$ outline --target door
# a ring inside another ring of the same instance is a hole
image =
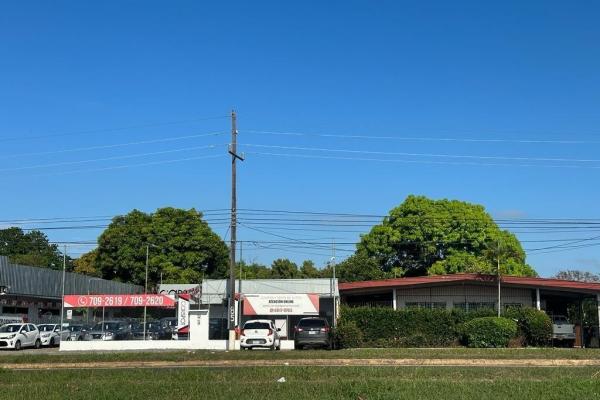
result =
[[[21,339],[22,343],[20,344],[23,346],[29,346],[33,343],[31,338],[33,334],[34,333],[30,332],[29,327],[28,325],[23,325],[20,332],[21,332]]]
[[[39,332],[35,326],[31,324],[28,325],[29,329],[30,343],[32,345],[34,345],[37,338],[38,338],[39,334]]]

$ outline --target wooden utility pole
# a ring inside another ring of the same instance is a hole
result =
[[[231,143],[229,147],[229,153],[231,156],[231,172],[232,176],[231,187],[231,211],[230,234],[230,275],[228,287],[228,318],[229,340],[228,348],[233,351],[235,343],[235,317],[236,313],[235,302],[235,277],[236,255],[237,227],[237,188],[236,165],[237,160],[243,161],[243,157],[237,154],[237,120],[235,110],[231,111]]]

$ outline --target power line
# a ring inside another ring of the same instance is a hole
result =
[[[495,163],[460,162],[442,161],[418,160],[385,159],[379,158],[355,157],[328,156],[301,154],[263,152],[246,152],[246,154],[281,157],[321,159],[357,161],[388,162],[396,163],[415,164],[447,165],[462,166],[488,166],[511,167],[542,168],[558,168],[581,169],[600,169],[600,166],[576,165],[560,165],[538,164],[517,164]]]
[[[220,146],[224,146],[227,144],[210,144],[212,145],[197,146],[166,150],[153,152],[141,153],[127,155],[106,157],[104,158],[91,159],[71,161],[62,162],[29,166],[0,169],[0,172],[18,171],[32,169],[47,168],[59,166],[72,165],[97,162],[127,159],[174,153],[181,152],[204,149],[212,149]]]
[[[600,144],[600,141],[558,139],[554,140],[540,139],[515,139],[493,138],[488,139],[476,138],[462,138],[452,137],[454,138],[430,137],[384,136],[362,135],[330,134],[297,132],[289,132],[257,130],[242,130],[243,133],[270,135],[291,136],[322,137],[329,138],[357,139],[376,140],[391,140],[421,142],[432,142],[436,141],[443,142],[502,143],[540,144],[572,144],[576,145],[585,144]]]
[[[600,159],[580,159],[558,158],[517,157],[513,156],[488,156],[466,155],[441,154],[427,153],[392,152],[360,150],[323,148],[309,147],[289,146],[271,145],[259,144],[243,143],[243,146],[263,148],[310,151],[342,153],[381,155],[394,155],[416,157],[456,158],[463,159],[501,160],[528,161],[540,161],[563,162],[578,162],[585,163],[600,162]]]
[[[184,136],[175,137],[140,141],[123,143],[122,143],[75,148],[52,151],[38,152],[15,154],[0,156],[0,159],[5,159],[30,156],[49,155],[66,153],[88,151],[123,147],[146,144],[164,143],[167,142],[182,140],[205,137],[215,136],[225,134],[222,132],[212,132],[214,133],[188,135]]]
[[[75,170],[44,174],[32,175],[41,177],[46,176],[50,176],[72,174],[104,171],[111,170],[132,168],[139,167],[168,164],[196,160],[214,158],[222,157],[225,155],[219,154],[215,155],[211,155],[205,156],[184,158],[168,160],[135,164],[122,165],[110,167],[91,169]]]
[[[80,135],[114,132],[127,130],[147,128],[180,124],[192,122],[197,122],[218,119],[227,118],[227,116],[215,116],[211,117],[202,117],[184,120],[157,123],[153,123],[134,125],[123,127],[100,129],[74,131],[62,133],[48,134],[32,136],[19,136],[4,138],[0,138],[0,142],[31,140],[65,136]]]

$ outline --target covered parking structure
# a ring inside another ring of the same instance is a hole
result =
[[[600,283],[582,282],[542,278],[507,276],[498,277],[494,275],[471,274],[446,275],[402,278],[344,283],[339,284],[341,303],[350,306],[371,306],[391,307],[395,309],[412,308],[432,308],[445,309],[460,308],[468,311],[483,308],[498,308],[498,301],[501,308],[529,306],[545,311],[549,316],[558,315],[568,316],[569,308],[582,311],[584,303],[594,305],[593,326],[588,326],[589,334],[598,340],[600,313]],[[582,344],[587,341],[582,339]]]

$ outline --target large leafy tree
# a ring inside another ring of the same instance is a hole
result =
[[[277,259],[271,264],[272,278],[298,278],[299,274],[298,268],[296,264],[288,259]]]
[[[56,244],[49,243],[48,239],[44,233],[35,230],[25,233],[21,228],[15,227],[0,230],[0,256],[8,256],[11,261],[18,264],[55,269],[62,269],[63,265],[63,255]],[[67,269],[71,270],[72,266],[71,259],[67,257]]]
[[[409,196],[401,205],[391,210],[382,223],[373,227],[369,233],[362,236],[357,248],[357,256],[364,257],[374,261],[381,271],[388,276],[399,275],[412,276],[466,272],[495,273],[498,258],[500,259],[501,273],[508,274],[534,276],[536,272],[525,263],[525,254],[517,238],[510,232],[501,230],[482,206],[454,200],[432,200],[422,196]]]
[[[144,285],[146,252],[149,247],[149,281],[151,285],[159,282],[160,278],[166,283],[200,282],[203,277],[220,278],[226,275],[228,263],[228,248],[218,235],[214,233],[202,218],[202,214],[194,209],[186,210],[168,207],[159,209],[152,214],[134,210],[124,216],[115,217],[109,226],[99,237],[97,252],[93,265],[103,278]]]

